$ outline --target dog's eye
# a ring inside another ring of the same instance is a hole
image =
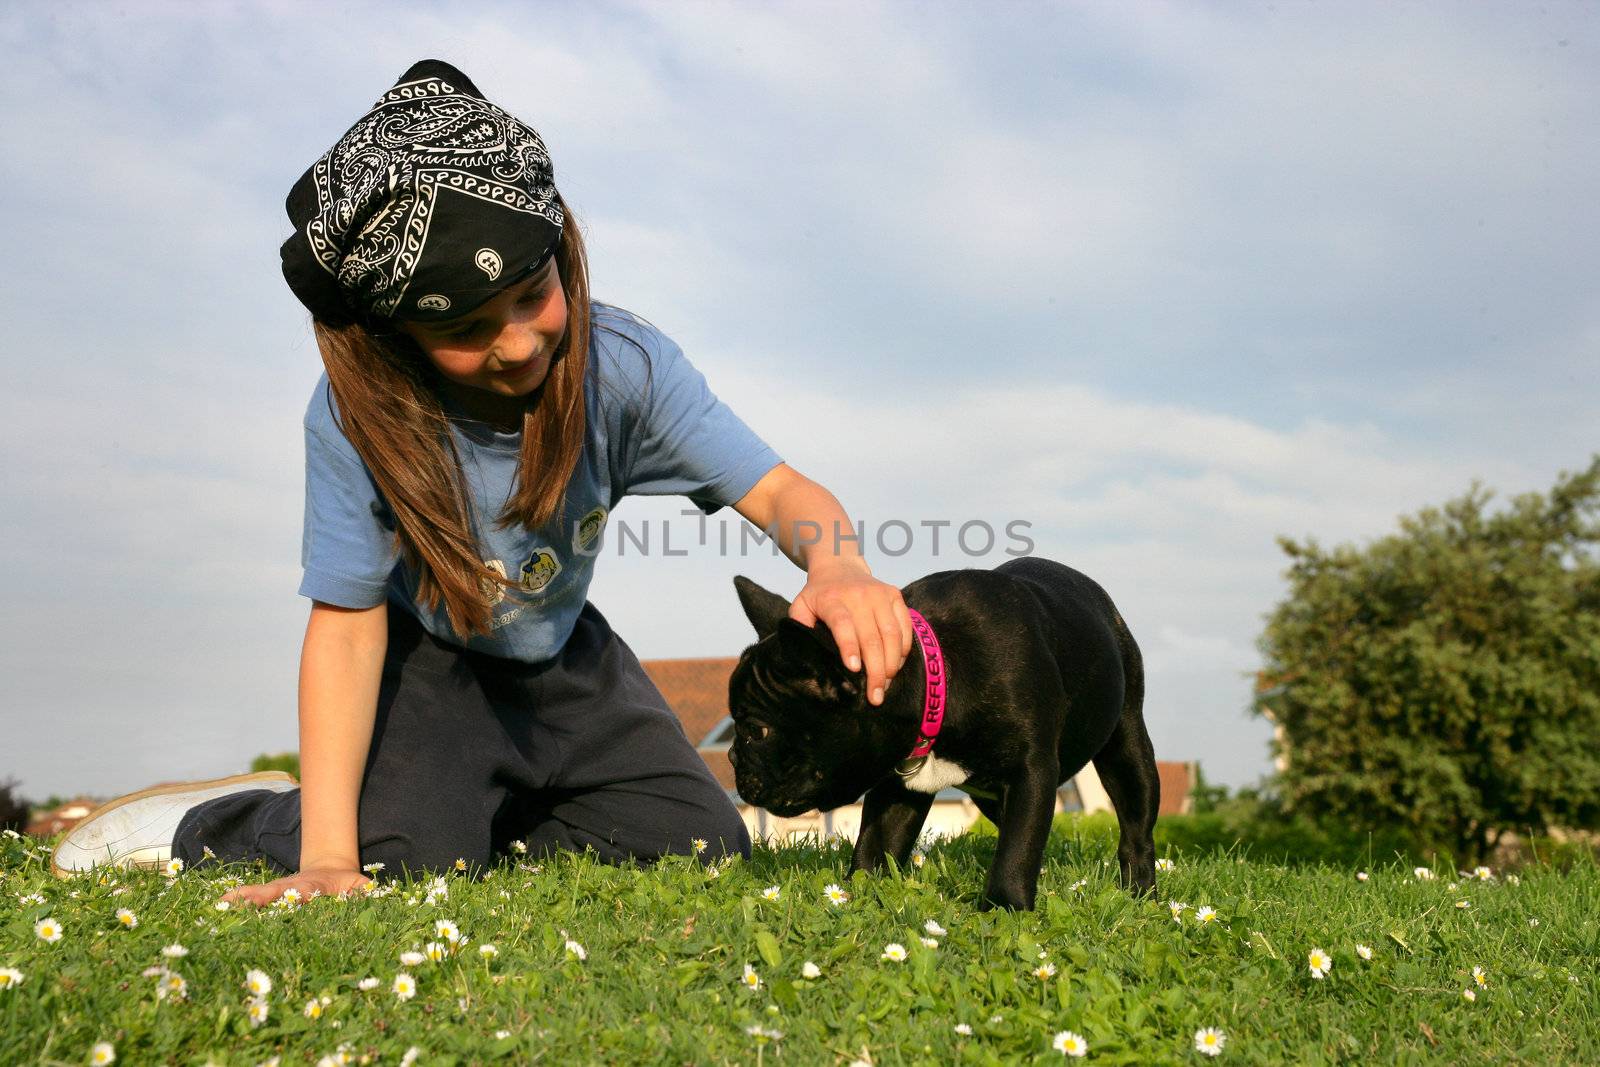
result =
[[[745,722],[739,724],[738,729],[743,736],[751,740],[763,740],[768,737],[771,731],[769,725],[762,723]]]

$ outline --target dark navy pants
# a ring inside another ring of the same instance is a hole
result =
[[[460,858],[479,870],[520,838],[531,855],[593,847],[606,862],[649,861],[668,853],[693,854],[693,839],[705,839],[707,862],[732,853],[750,857],[750,838],[735,807],[687,738],[682,726],[635,656],[592,603],[586,602],[561,653],[537,666],[466,650],[430,635],[406,609],[389,604],[389,638],[374,728],[359,799],[358,840],[361,864],[382,862],[385,875],[446,871]],[[300,790],[276,793],[253,789],[191,807],[177,826],[172,853],[191,867],[200,863],[206,846],[223,862],[264,860],[285,875],[298,869],[300,857]]]

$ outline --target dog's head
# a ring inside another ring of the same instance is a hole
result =
[[[737,730],[730,754],[740,798],[786,818],[815,808],[826,811],[853,802],[893,767],[915,730],[892,697],[900,687],[890,686],[883,705],[873,706],[865,698],[866,674],[849,671],[830,632],[821,622],[810,628],[788,617],[789,602],[741,575],[733,579],[743,607],[759,638],[743,652],[730,679],[729,708]]]

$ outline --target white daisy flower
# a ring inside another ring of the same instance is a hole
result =
[[[411,1046],[406,1051],[401,1058],[399,1067],[411,1067],[417,1060],[420,1054],[420,1049],[415,1046]]]
[[[248,1018],[252,1027],[258,1027],[266,1022],[270,1011],[268,1002],[263,995],[250,999],[247,1010]]]
[[[769,1040],[777,1040],[782,1038],[782,1032],[777,1030],[764,1028],[757,1023],[746,1028],[745,1032],[749,1035],[756,1038],[759,1044],[764,1044]]]
[[[1217,914],[1214,908],[1208,905],[1202,905],[1196,911],[1196,920],[1203,924],[1209,924],[1216,921]]]
[[[464,858],[458,858],[453,865],[455,870],[459,872],[464,872],[468,870],[468,865]]]
[[[382,862],[375,861],[362,866],[361,870],[369,875],[375,875],[380,871],[384,870],[386,865]]]
[[[226,911],[230,910],[231,904],[228,900],[220,899],[213,904],[214,909],[218,911]]]
[[[179,943],[174,943],[166,946],[160,950],[163,957],[169,958],[182,958],[189,954],[186,947]]]
[[[302,895],[299,890],[293,887],[289,887],[282,892],[279,898],[285,905],[292,906],[300,904],[302,900]]]
[[[448,951],[445,945],[439,942],[428,942],[424,947],[423,951],[426,958],[431,961],[437,963],[443,961]]]
[[[1171,872],[1176,869],[1176,865],[1170,858],[1162,857],[1155,860],[1155,867],[1158,872]]]
[[[1490,867],[1483,865],[1475,867],[1471,876],[1481,881],[1487,881],[1493,879],[1493,873]]]
[[[824,887],[824,893],[829,902],[837,906],[849,901],[849,894],[836,884],[830,884]]]
[[[1531,927],[1536,927],[1540,924],[1540,920],[1537,917],[1533,917],[1528,920],[1528,925]]]
[[[24,973],[14,968],[6,967],[0,969],[0,990],[9,990],[20,984],[25,978]]]
[[[1436,875],[1430,868],[1419,866],[1414,868],[1413,873],[1416,880],[1423,881],[1430,881],[1435,879]]]
[[[1204,1028],[1196,1031],[1194,1038],[1195,1050],[1203,1054],[1213,1057],[1219,1056],[1226,1041],[1226,1034],[1214,1028]]]
[[[970,1036],[973,1032],[972,1027],[966,1023],[962,1023],[954,1025],[954,1031],[958,1034],[964,1036]]]
[[[1471,904],[1470,900],[1464,899],[1456,901],[1454,906],[1459,910],[1465,910],[1470,908]]]
[[[272,991],[273,983],[269,975],[260,969],[252,969],[247,972],[245,983],[248,992],[257,997],[264,997]]]
[[[37,938],[48,943],[55,943],[61,939],[63,931],[61,924],[53,918],[47,917],[35,922],[34,929]]]
[[[1052,977],[1057,973],[1056,968],[1052,963],[1046,962],[1035,968],[1032,973],[1035,977],[1041,980],[1046,980]]]
[[[1515,886],[1520,885],[1520,876],[1513,874],[1506,876],[1505,880],[1508,885]]]
[[[422,953],[414,950],[410,950],[401,953],[399,957],[399,962],[406,967],[413,967],[418,966],[426,961],[427,957]]]
[[[1086,1040],[1080,1035],[1071,1031],[1061,1031],[1056,1034],[1052,1043],[1053,1048],[1067,1056],[1078,1058],[1084,1057],[1087,1053],[1088,1047]]]
[[[187,982],[179,973],[167,971],[163,975],[157,987],[157,998],[163,1000],[169,998],[176,1000],[187,999]]]
[[[509,846],[511,851],[520,855],[526,854],[528,850],[526,843],[519,839],[510,842]]]
[[[491,943],[485,943],[480,945],[478,950],[481,957],[487,960],[492,959],[498,956],[498,947]]]
[[[1476,994],[1474,990],[1470,988],[1462,990],[1462,997],[1468,1001],[1476,1001]]]
[[[899,943],[890,943],[885,946],[880,958],[884,960],[896,962],[903,962],[907,957],[907,951],[903,945]]]
[[[1479,987],[1487,987],[1487,974],[1485,970],[1482,966],[1474,965],[1471,971],[1471,976],[1474,983]]]
[[[743,967],[742,975],[740,980],[743,985],[749,989],[754,990],[760,989],[763,983],[757,972],[755,970],[752,965],[746,963]]]
[[[409,1000],[415,996],[417,988],[415,979],[408,973],[400,972],[393,981],[392,988],[398,999],[403,1000]]]
[[[1332,963],[1331,957],[1319,948],[1313,948],[1308,955],[1308,964],[1313,977],[1320,980],[1330,971]]]
[[[93,1045],[90,1054],[90,1063],[101,1067],[115,1062],[117,1058],[113,1043],[101,1041]]]
[[[813,962],[808,960],[803,963],[801,971],[803,979],[817,979],[822,975],[819,967]]]
[[[318,999],[312,999],[307,1001],[303,1009],[303,1013],[306,1018],[314,1020],[320,1018],[323,1013],[323,1005]]]
[[[460,941],[461,937],[459,929],[452,921],[442,919],[435,922],[435,934],[453,944]]]
[[[357,988],[362,991],[370,991],[376,988],[380,983],[379,979],[375,977],[367,977],[360,980],[357,984]]]
[[[1177,923],[1181,923],[1181,913],[1190,906],[1186,903],[1177,901],[1169,901],[1168,905],[1173,921]]]
[[[920,850],[912,853],[911,860],[913,867],[919,869],[923,867],[926,861],[925,855]]]
[[[702,854],[708,849],[708,842],[704,839],[695,837],[692,841],[692,847],[697,854]]]
[[[1068,891],[1074,893],[1081,894],[1088,883],[1084,878],[1074,882],[1068,887]]]
[[[45,897],[38,892],[19,895],[19,903],[24,906],[28,906],[45,903]]]
[[[946,936],[947,930],[940,925],[936,920],[929,918],[923,925],[923,929],[930,935],[937,937],[941,937]]]
[[[137,915],[129,909],[123,908],[116,911],[115,916],[122,927],[130,929],[137,927],[138,923]]]
[[[163,872],[167,878],[175,878],[184,870],[184,861],[175,857],[166,862],[163,868]]]
[[[508,1030],[503,1029],[495,1031],[494,1036],[496,1040],[503,1040],[512,1036],[512,1032]]]
[[[565,942],[565,951],[580,961],[586,960],[587,954],[583,946],[575,940],[569,939]]]
[[[1357,872],[1355,876],[1358,881],[1365,882],[1369,880],[1369,875],[1367,871],[1362,870]]]
[[[940,943],[938,939],[929,937],[920,937],[919,940],[924,946],[930,949],[937,949]]]
[[[1355,947],[1355,951],[1359,958],[1363,960],[1371,960],[1373,955],[1373,950],[1367,945],[1358,943]]]

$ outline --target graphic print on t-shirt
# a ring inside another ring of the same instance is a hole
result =
[[[572,548],[575,553],[584,551],[597,539],[605,522],[607,510],[604,506],[598,506],[588,513],[576,524]]]
[[[535,549],[529,557],[520,567],[520,584],[522,588],[531,593],[540,591],[549,585],[561,571],[561,564],[552,549],[542,546]]]
[[[505,587],[485,577],[481,582],[481,587],[484,598],[489,606],[495,606],[504,600],[505,594]],[[502,577],[506,577],[506,570],[503,561],[496,559],[484,561],[487,567]]]

